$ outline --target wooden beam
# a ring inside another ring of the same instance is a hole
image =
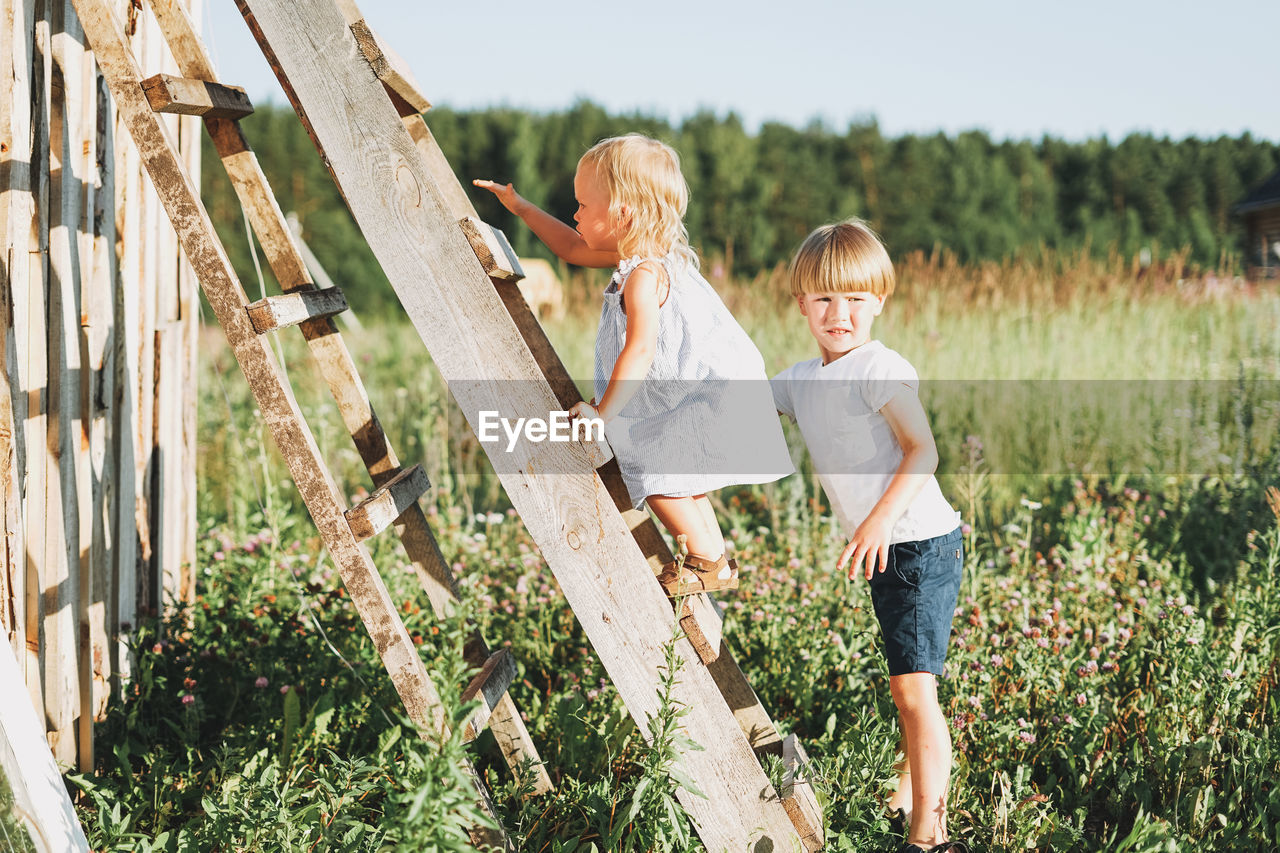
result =
[[[461,695],[461,700],[464,704],[478,699],[481,705],[467,722],[463,733],[464,741],[470,742],[478,736],[492,715],[500,700],[505,695],[517,672],[514,658],[505,647],[492,654]]]
[[[142,85],[152,109],[159,113],[200,116],[238,120],[252,114],[255,110],[243,89],[200,80],[178,77],[162,73],[143,80]]]
[[[346,512],[346,517],[357,542],[371,538],[391,526],[400,515],[430,489],[430,483],[425,472],[420,465],[413,465],[376,490],[371,496]]]
[[[808,759],[795,734],[789,734],[784,740],[782,746],[782,758],[784,769],[784,778],[778,792],[783,804],[797,831],[806,850],[810,853],[821,850],[824,844],[823,812],[813,790],[808,774]]]
[[[268,297],[248,305],[246,309],[256,330],[261,334],[299,324],[311,320],[331,317],[347,310],[349,306],[343,293],[334,287],[326,289],[302,290],[278,296]]]
[[[321,150],[359,225],[473,429],[482,410],[513,418],[560,410],[559,403],[457,225],[397,113],[367,64],[350,59],[359,51],[344,19],[328,0],[236,0],[271,64],[289,83],[288,94]],[[584,450],[570,443],[522,443],[494,465],[509,497],[545,557],[630,712],[640,727],[657,712],[657,672],[665,660],[663,647],[676,629],[672,609]],[[681,670],[674,699],[696,711],[681,720],[690,738],[704,749],[680,754],[681,766],[705,796],[676,792],[709,849],[791,849],[800,839],[740,729],[691,645],[678,642]]]

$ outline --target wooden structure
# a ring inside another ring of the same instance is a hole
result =
[[[426,106],[410,76],[390,71],[400,67],[347,0],[236,0],[240,8],[455,399],[474,430],[483,410],[512,420],[566,410],[581,397],[518,290],[519,268],[492,230],[482,226],[419,113]],[[793,738],[786,745],[720,639],[718,614],[703,595],[690,598],[677,615],[653,578],[653,566],[671,556],[648,516],[631,511],[615,461],[603,465],[581,444],[526,442],[494,466],[508,495],[543,554],[633,718],[640,724],[657,712],[657,683],[665,644],[679,619],[689,638],[677,644],[683,665],[674,700],[694,710],[682,721],[688,735],[704,749],[681,754],[683,769],[705,796],[677,792],[705,844],[711,850],[815,850],[822,846],[822,814],[803,776],[803,752]],[[774,790],[763,770],[756,751],[779,751],[792,762],[782,793]]]
[[[1247,275],[1251,278],[1272,278],[1280,276],[1280,171],[1277,171],[1250,193],[1245,199],[1235,206],[1234,212],[1244,219],[1246,227],[1246,255]]]
[[[124,124],[137,147],[170,221],[255,397],[256,403],[410,717],[422,734],[446,735],[448,723],[440,697],[363,542],[394,525],[435,613],[445,615],[456,600],[456,585],[417,500],[430,486],[420,466],[401,467],[371,406],[351,355],[331,317],[348,307],[340,292],[316,288],[289,233],[285,219],[237,122],[252,109],[241,91],[218,84],[208,53],[188,12],[172,0],[153,0],[149,5],[174,56],[181,77],[145,76],[128,46],[125,27],[106,0],[72,0]],[[250,304],[159,112],[200,115],[284,294]],[[292,326],[298,326],[329,386],[376,489],[372,496],[348,509],[266,336]],[[479,710],[466,724],[465,738],[473,739],[485,725],[492,729],[506,759],[517,773],[532,761],[531,788],[545,792],[551,784],[507,691],[516,669],[507,651],[492,653],[476,633],[465,651],[481,670],[463,692],[463,700],[479,699]],[[427,106],[404,75],[385,62],[379,72],[392,98],[379,87],[380,96],[390,106],[393,98],[408,110]],[[512,849],[504,832],[475,827],[471,839],[480,846]],[[468,763],[479,806],[494,815],[487,793]],[[378,49],[378,40],[365,30],[370,49]]]
[[[0,702],[0,792],[7,792],[11,798],[10,824],[26,834],[25,840],[4,835],[7,850],[66,851],[70,853],[88,853],[89,847],[54,759],[45,744],[44,729],[33,708],[26,701]],[[12,650],[7,644],[0,643],[0,688],[6,695],[21,696],[24,692],[24,680]]]
[[[62,766],[92,766],[92,722],[105,708],[113,686],[129,674],[129,638],[140,611],[188,601],[193,592],[195,540],[195,352],[197,308],[194,276],[180,258],[177,241],[111,100],[70,3],[65,0],[0,0],[0,327],[0,511],[4,522],[0,556],[0,617],[33,705],[39,712],[54,754]],[[134,14],[129,0],[112,0],[129,22],[128,49],[159,71],[174,71],[155,24]],[[191,174],[199,176],[199,119],[166,116],[163,120]]]

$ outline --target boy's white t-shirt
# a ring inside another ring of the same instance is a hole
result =
[[[827,497],[847,537],[853,535],[888,487],[905,454],[880,409],[904,386],[916,394],[920,383],[915,369],[900,355],[874,339],[826,365],[820,358],[795,364],[770,380],[777,410],[793,418],[799,426]],[[892,529],[892,543],[921,540],[947,534],[957,527],[960,517],[945,498],[932,474]]]

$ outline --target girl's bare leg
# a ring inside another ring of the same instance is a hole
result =
[[[706,495],[695,497],[649,496],[646,501],[660,521],[673,537],[686,535],[686,546],[690,554],[714,560],[725,553],[724,541]]]

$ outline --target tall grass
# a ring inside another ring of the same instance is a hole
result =
[[[952,830],[982,849],[1251,849],[1280,843],[1280,692],[1280,495],[1266,491],[1280,485],[1276,392],[1280,369],[1280,294],[1231,280],[1189,277],[1173,263],[1142,270],[1126,259],[1044,255],[965,268],[945,255],[907,257],[876,335],[917,365],[943,460],[941,481],[967,522],[966,571],[942,696],[956,744]],[[449,800],[438,778],[458,752],[425,750],[403,735],[393,693],[215,329],[208,329],[200,383],[201,598],[191,626],[162,639],[148,626],[136,692],[100,731],[100,768],[80,783],[90,792],[82,813],[98,849],[315,848],[352,843],[422,849],[466,823],[465,798]],[[669,744],[653,754],[631,722],[537,549],[515,517],[474,436],[459,417],[415,332],[406,324],[383,324],[348,336],[382,422],[404,461],[424,463],[435,486],[426,503],[439,541],[487,638],[509,641],[521,671],[512,689],[558,788],[552,796],[526,800],[483,737],[475,753],[515,839],[528,850],[646,850],[663,837],[676,849],[701,849],[666,812]],[[897,725],[866,590],[830,574],[842,544],[807,464],[796,478],[717,495],[719,518],[745,572],[742,589],[727,597],[726,633],[745,672],[782,727],[806,739],[833,851],[878,850],[895,846],[878,800],[891,776]],[[712,281],[776,370],[816,354],[778,270],[751,280]],[[284,338],[285,361],[321,448],[353,498],[370,486],[334,406],[297,339]],[[395,543],[376,539],[373,553],[433,667],[458,681],[455,624],[434,633]],[[570,313],[547,331],[573,376],[589,378],[602,273],[574,272],[566,280]],[[1068,415],[1017,389],[1105,389]],[[1184,406],[1167,389],[1199,389]],[[457,805],[424,812],[424,796]]]

